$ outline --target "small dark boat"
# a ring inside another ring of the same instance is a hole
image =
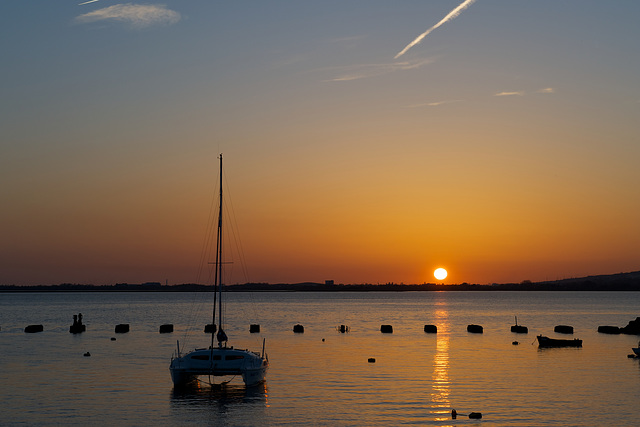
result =
[[[537,338],[539,344],[539,348],[545,348],[568,347],[582,347],[582,340],[578,339],[555,339],[540,335],[538,335]]]

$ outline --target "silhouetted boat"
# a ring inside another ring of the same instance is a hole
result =
[[[220,176],[219,205],[215,264],[216,268],[214,284],[218,299],[218,328],[216,336],[218,343],[215,347],[212,333],[211,344],[209,348],[196,349],[186,354],[181,354],[179,343],[177,350],[171,361],[170,370],[173,383],[177,386],[183,385],[196,380],[198,376],[231,376],[240,375],[247,387],[264,381],[268,365],[268,360],[265,355],[263,342],[262,354],[246,350],[235,349],[227,346],[228,337],[223,330],[222,289],[222,193],[222,155],[220,155]],[[216,310],[216,304],[214,299],[213,322],[215,324]]]
[[[547,336],[538,335],[537,338],[539,345],[539,347],[543,348],[560,347],[582,347],[582,340],[578,339],[557,339],[546,337]]]

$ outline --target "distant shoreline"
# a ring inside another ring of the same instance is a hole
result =
[[[459,284],[397,284],[393,283],[381,284],[335,284],[330,282],[322,283],[307,282],[303,283],[287,284],[252,283],[228,285],[224,287],[227,292],[380,292],[439,291],[640,291],[640,271],[632,272],[567,279],[553,281],[537,282],[524,281],[520,283],[509,283],[484,285],[463,283]],[[194,284],[164,285],[154,282],[139,284],[120,283],[112,285],[73,284],[45,285],[0,285],[0,292],[211,292],[212,287],[208,285]]]

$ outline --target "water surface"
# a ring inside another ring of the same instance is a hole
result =
[[[5,424],[54,425],[119,424],[126,425],[431,425],[580,426],[637,424],[637,399],[640,394],[640,361],[626,358],[640,336],[597,334],[598,325],[623,326],[640,315],[640,293],[486,292],[330,293],[228,293],[226,331],[233,346],[261,351],[263,337],[271,365],[265,385],[247,389],[236,379],[226,387],[205,385],[187,390],[174,390],[167,367],[178,340],[188,348],[208,346],[211,337],[201,331],[211,318],[211,294],[169,293],[0,293],[0,410]],[[537,349],[536,334],[565,338],[552,330],[558,324],[574,325],[574,336],[583,339],[583,348]],[[75,336],[67,332],[73,315],[82,311],[87,332]],[[462,414],[482,411],[483,420],[451,419],[452,407]],[[530,328],[526,336],[509,332],[517,314],[519,323]],[[24,334],[25,325],[43,323],[44,333]],[[465,327],[472,323],[484,326],[484,334],[469,334]],[[130,323],[130,333],[114,334],[117,323]],[[175,333],[158,334],[162,323],[174,323]],[[425,334],[424,324],[437,324],[438,334]],[[249,334],[250,323],[261,324],[261,334]],[[393,334],[380,334],[381,324],[393,325]],[[304,334],[293,334],[292,326],[299,323],[305,326]],[[335,328],[341,324],[349,325],[350,332],[342,335]]]

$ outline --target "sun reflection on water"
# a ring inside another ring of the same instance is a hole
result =
[[[448,324],[448,313],[446,309],[436,309],[436,316],[438,331],[436,346],[436,351],[434,357],[434,368],[432,376],[432,386],[431,401],[433,404],[433,412],[436,416],[436,421],[444,421],[449,419],[450,409],[451,406],[449,398],[450,392],[449,369],[449,347]]]

